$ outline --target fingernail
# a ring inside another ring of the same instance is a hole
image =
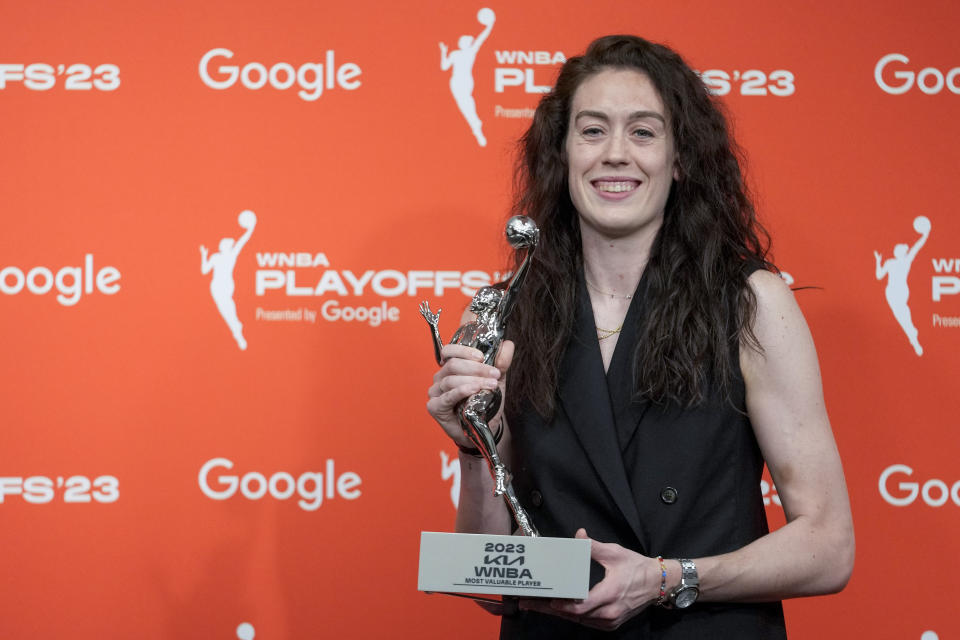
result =
[[[491,389],[496,388],[498,384],[496,380],[490,379],[486,379],[484,382],[484,386]]]

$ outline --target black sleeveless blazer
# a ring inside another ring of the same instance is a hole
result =
[[[579,284],[577,320],[562,361],[557,408],[549,425],[533,410],[507,415],[513,439],[514,488],[543,536],[570,537],[582,526],[594,540],[617,543],[647,556],[695,558],[734,551],[768,532],[760,486],[763,461],[745,409],[745,388],[738,376],[730,402],[713,389],[706,403],[691,409],[669,404],[659,405],[632,399],[634,381],[632,364],[638,318],[643,312],[646,284],[642,279],[628,311],[608,372],[604,373],[589,297],[582,276]],[[682,613],[652,606],[613,633],[596,631],[549,616],[526,612],[504,618],[500,638],[653,638],[676,639],[725,638],[786,638],[780,602],[764,604],[698,603]],[[592,584],[602,578],[603,569],[594,563],[591,574]],[[736,345],[731,346],[731,357],[738,358]]]

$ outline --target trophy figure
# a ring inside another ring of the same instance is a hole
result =
[[[475,320],[458,328],[450,342],[479,349],[483,354],[485,364],[493,366],[502,343],[507,321],[516,302],[516,293],[524,281],[531,258],[539,239],[539,230],[533,220],[525,216],[513,216],[506,224],[506,236],[511,246],[517,249],[528,248],[527,254],[506,288],[483,287],[475,295],[469,308],[477,316]],[[498,454],[497,445],[503,430],[502,420],[497,434],[492,433],[488,423],[497,415],[502,403],[502,392],[498,389],[483,390],[463,400],[456,409],[460,424],[467,436],[487,461],[495,483],[494,496],[502,496],[514,519],[523,535],[537,537],[538,533],[526,511],[519,502],[513,490],[509,471]],[[420,306],[421,313],[430,326],[437,363],[442,365],[440,351],[443,345],[438,328],[440,309],[435,313],[431,312],[428,302],[424,301]]]
[[[503,498],[523,537],[520,543],[515,535],[421,532],[418,590],[430,593],[443,593],[499,603],[485,596],[506,596],[584,599],[589,590],[590,540],[540,536],[526,511],[519,502],[512,487],[512,479],[496,448],[504,427],[502,421],[497,434],[489,427],[502,406],[502,392],[497,389],[480,391],[464,399],[455,408],[461,428],[487,462],[494,481],[494,495]],[[469,307],[477,319],[458,328],[450,342],[480,349],[485,364],[494,365],[519,288],[523,283],[539,239],[539,229],[529,217],[515,216],[507,222],[506,233],[509,244],[517,249],[527,249],[524,259],[506,286],[484,287],[478,290]],[[438,328],[440,309],[434,314],[425,300],[420,306],[420,312],[429,324],[437,363],[442,364],[441,350],[443,345]]]

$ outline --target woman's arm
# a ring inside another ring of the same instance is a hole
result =
[[[758,441],[777,488],[788,524],[732,553],[696,559],[702,601],[758,602],[841,591],[850,577],[854,560],[853,526],[842,468],[824,405],[819,369],[813,342],[801,312],[786,284],[777,275],[759,270],[748,280],[757,297],[758,307],[753,329],[763,352],[744,345],[741,349],[741,365],[747,389],[747,409]],[[592,542],[592,555],[608,572],[581,604],[564,601],[527,601],[522,606],[570,618],[592,627],[613,629],[655,602],[660,586],[660,563],[615,544]],[[679,562],[667,560],[667,591],[681,582]]]
[[[749,278],[759,304],[753,330],[763,349],[762,353],[747,346],[741,347],[741,365],[747,389],[747,408],[758,442],[784,508],[787,525],[732,553],[697,561],[702,599],[717,601],[761,601],[838,592],[847,584],[853,568],[855,547],[852,519],[843,471],[824,403],[819,366],[811,334],[789,288],[774,274],[761,270]]]
[[[487,460],[460,451],[459,455],[461,474],[461,482],[455,530],[460,533],[482,533],[510,535],[515,525],[503,499],[493,496],[494,483]],[[504,424],[504,435],[498,446],[498,451],[504,460],[509,460],[509,431]]]

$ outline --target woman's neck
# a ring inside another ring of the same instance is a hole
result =
[[[604,370],[608,370],[632,299],[648,261],[656,230],[643,234],[635,234],[628,237],[608,238],[590,228],[581,232],[584,263],[584,273],[590,298]]]
[[[632,296],[646,267],[652,246],[654,234],[647,234],[622,238],[607,238],[593,231],[582,232],[582,244],[585,278],[593,290],[617,297],[625,297]]]

